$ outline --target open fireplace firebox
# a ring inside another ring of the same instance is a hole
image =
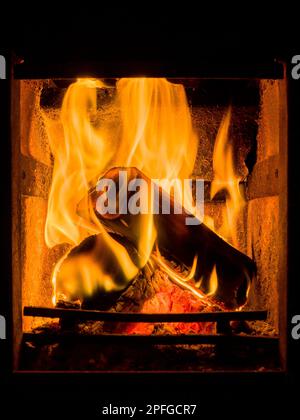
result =
[[[15,65],[11,91],[12,111],[13,265],[13,289],[14,367],[21,371],[186,371],[190,372],[239,371],[280,371],[286,364],[287,204],[287,114],[285,69],[282,63],[274,63],[261,74],[218,74],[207,65],[186,73],[179,69],[165,72],[136,68],[134,72],[96,66],[90,74],[72,69],[71,73],[39,74],[24,63]]]

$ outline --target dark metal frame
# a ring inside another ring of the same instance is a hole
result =
[[[92,320],[111,322],[141,322],[152,323],[159,322],[163,323],[170,322],[224,322],[248,320],[267,320],[267,311],[242,311],[210,312],[178,313],[145,313],[123,312],[114,312],[94,310],[77,309],[57,308],[36,307],[32,306],[25,306],[23,312],[24,316],[51,318],[58,318],[62,320],[73,320],[77,321]]]
[[[7,323],[8,339],[4,342],[0,342],[1,350],[1,374],[4,374],[8,382],[13,382],[21,385],[27,383],[37,384],[42,380],[49,384],[56,383],[58,377],[62,384],[96,382],[98,374],[75,373],[71,375],[63,373],[48,374],[44,373],[22,373],[14,370],[12,358],[13,348],[13,307],[12,303],[14,292],[12,282],[12,269],[13,263],[11,251],[12,215],[11,199],[12,195],[11,186],[12,181],[10,157],[13,149],[12,132],[12,101],[17,99],[12,89],[15,79],[28,78],[45,78],[66,77],[70,78],[81,75],[113,77],[112,67],[117,76],[131,76],[143,74],[154,76],[188,77],[257,78],[283,78],[283,70],[281,65],[273,61],[266,63],[244,63],[225,65],[216,67],[214,63],[187,63],[183,66],[179,63],[139,63],[139,67],[133,62],[123,66],[116,63],[102,63],[96,62],[81,68],[71,63],[61,63],[54,65],[35,66],[34,64],[19,64],[13,67],[15,60],[10,52],[4,52],[11,70],[9,79],[5,81],[0,81],[0,103],[1,117],[0,121],[1,137],[4,139],[1,152],[0,179],[6,181],[1,183],[1,195],[4,204],[1,208],[1,220],[6,222],[2,224],[3,234],[1,238],[1,265],[4,269],[4,279],[0,284],[1,314],[6,315]],[[297,307],[297,287],[294,282],[290,281],[288,290],[284,284],[285,289],[284,293],[289,295],[289,305],[287,310],[283,305],[283,322],[286,328],[282,330],[284,347],[288,346],[287,364],[281,372],[264,372],[240,373],[236,372],[202,373],[171,372],[161,377],[161,383],[173,383],[175,376],[183,384],[193,383],[196,376],[198,383],[212,383],[227,384],[229,380],[235,384],[256,382],[259,376],[261,383],[275,381],[279,384],[284,380],[285,375],[289,372],[289,377],[295,372],[296,348],[295,343],[288,338],[286,330],[289,320]],[[287,78],[288,109],[289,117],[288,126],[289,146],[289,174],[294,176],[294,170],[297,166],[296,157],[296,145],[300,137],[300,131],[298,114],[300,107],[300,96],[296,95],[297,90],[295,83]],[[98,373],[102,379],[113,386],[117,377],[120,382],[127,383],[128,374],[137,387],[145,382],[157,384],[157,372],[137,374],[133,372],[121,373],[107,373]],[[297,218],[295,207],[289,206],[289,223],[288,272],[290,279],[297,275],[296,266],[297,256],[292,246],[295,242],[296,228],[293,232],[291,227]],[[289,183],[289,204],[296,191],[296,183],[292,184],[290,176]],[[299,223],[293,226],[299,227]]]

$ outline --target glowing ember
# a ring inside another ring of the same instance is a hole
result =
[[[121,301],[116,304],[115,311],[138,311],[144,313],[177,313],[196,312],[213,311],[217,309],[204,300],[200,300],[194,294],[187,290],[182,289],[171,281],[166,273],[157,269],[151,277],[146,279],[138,279],[142,283],[143,297],[138,294],[133,284],[131,287],[132,291],[125,292],[125,296],[121,298]],[[188,323],[176,322],[178,323],[154,324],[144,323],[110,324],[105,327],[110,331],[119,333],[142,334],[170,334],[181,333],[204,334],[215,333],[215,324],[210,322],[192,323]],[[136,300],[137,307],[132,307],[132,303]],[[179,273],[181,269],[175,269]]]

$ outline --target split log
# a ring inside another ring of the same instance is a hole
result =
[[[159,187],[159,214],[153,214],[157,236],[158,248],[187,266],[191,267],[196,253],[198,258],[194,279],[195,283],[202,279],[200,288],[207,291],[207,286],[213,269],[215,266],[218,278],[218,286],[215,297],[222,302],[228,308],[236,308],[241,306],[246,302],[248,289],[255,272],[255,264],[250,258],[232,246],[211,230],[203,223],[196,225],[186,225],[186,218],[191,216],[185,209],[179,214],[174,214],[175,199]],[[115,215],[98,213],[96,209],[96,202],[102,191],[97,192],[96,187],[89,190],[89,201],[96,215],[107,229],[123,236],[132,242],[135,248],[138,249],[139,233],[137,227],[139,223],[140,215],[124,214],[116,213]],[[118,210],[119,195],[119,170],[126,171],[128,182],[138,179],[144,179],[150,188],[151,180],[136,168],[112,168],[102,177],[114,181],[117,187],[116,205]],[[166,200],[170,201],[170,214],[161,214],[163,204]],[[78,214],[83,215],[86,210],[84,206],[85,201],[81,201],[78,206]],[[127,198],[128,202],[135,192],[128,192]]]

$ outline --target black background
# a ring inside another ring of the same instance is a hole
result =
[[[214,62],[222,69],[252,63],[254,67],[263,62],[271,62],[275,57],[284,60],[289,64],[292,56],[300,53],[300,19],[293,3],[285,2],[279,6],[274,3],[263,9],[261,4],[252,3],[220,6],[216,3],[207,8],[200,2],[188,2],[172,3],[167,6],[158,3],[144,2],[136,5],[110,6],[87,4],[71,4],[67,7],[55,2],[48,2],[34,6],[14,4],[7,10],[1,10],[0,41],[1,53],[8,57],[11,51],[25,60],[25,64],[44,69],[56,63],[67,63],[76,67],[78,62],[96,62],[100,59],[121,62],[123,66],[132,61],[149,62],[184,62],[195,58],[205,62]],[[123,376],[72,375],[23,376],[16,381],[10,374],[10,362],[8,348],[10,340],[0,342],[1,377],[0,400],[0,418],[10,418],[16,412],[21,417],[41,418],[51,416],[55,418],[98,418],[99,407],[106,403],[133,405],[138,401],[146,404],[152,402],[199,403],[198,416],[243,418],[250,414],[258,419],[274,413],[287,417],[292,410],[296,419],[300,413],[299,400],[300,342],[289,339],[289,367],[288,374],[282,379],[266,375],[205,376],[179,375],[158,377],[153,375]],[[299,182],[300,102],[300,81],[292,80],[289,75],[291,66],[288,64],[289,95],[289,225],[289,320],[295,314],[300,314],[300,299],[298,267],[299,216],[298,205]],[[10,146],[6,141],[9,133],[8,82],[0,81],[1,104],[0,125],[1,268],[0,314],[6,315],[10,324],[10,213]],[[2,417],[5,409],[10,410]]]

